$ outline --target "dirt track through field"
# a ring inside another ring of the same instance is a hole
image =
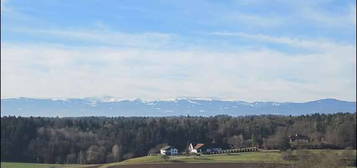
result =
[[[109,168],[288,168],[288,165],[281,164],[255,163],[179,163],[177,164],[149,164],[133,165],[129,165],[115,166]]]

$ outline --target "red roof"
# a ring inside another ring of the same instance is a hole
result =
[[[194,149],[198,149],[202,147],[203,146],[205,145],[203,144],[196,144],[194,148]]]

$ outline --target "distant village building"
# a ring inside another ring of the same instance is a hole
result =
[[[178,149],[172,146],[166,146],[160,149],[160,154],[165,155],[177,155],[178,153]]]
[[[223,149],[217,146],[218,145],[210,144],[204,144],[200,143],[196,144],[190,143],[189,147],[188,149],[190,153],[204,153],[217,152],[221,152],[222,150]]]
[[[292,136],[289,136],[289,139],[290,143],[308,143],[309,141],[309,137],[303,135],[297,134],[296,134]]]

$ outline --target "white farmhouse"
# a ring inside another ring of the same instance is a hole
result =
[[[222,150],[222,148],[215,144],[204,144],[200,143],[196,144],[191,143],[188,148],[190,153],[206,153],[217,152],[221,152]]]
[[[162,155],[177,155],[178,153],[178,149],[171,146],[166,146],[160,149],[161,156]]]

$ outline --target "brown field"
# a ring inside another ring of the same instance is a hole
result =
[[[111,168],[288,168],[288,165],[284,164],[263,163],[262,163],[179,163],[175,164],[150,164],[130,165],[121,165],[110,167]]]

